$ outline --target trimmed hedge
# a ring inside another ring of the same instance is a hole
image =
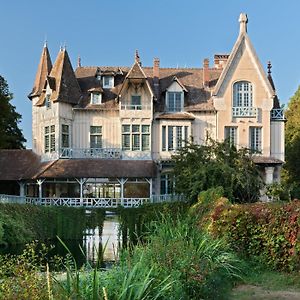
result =
[[[30,205],[10,204],[0,204],[0,245],[25,243],[34,240],[43,240],[55,238],[57,235],[63,239],[80,239],[86,226],[86,221],[85,210],[81,208],[57,207],[46,207]]]
[[[274,269],[285,270],[300,270],[300,201],[296,200],[288,203],[261,203],[237,205],[224,204],[220,205],[215,205],[210,215],[210,231],[217,237],[225,237],[232,248],[242,255],[258,257],[265,263]]]

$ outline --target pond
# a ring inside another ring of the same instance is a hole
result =
[[[81,239],[73,240],[64,240],[65,244],[68,248],[77,262],[78,266],[82,266],[83,264],[88,262],[92,265],[96,264],[98,256],[104,249],[103,258],[103,266],[108,267],[113,262],[117,260],[121,242],[119,231],[119,217],[115,214],[106,212],[105,218],[103,222],[103,227],[99,226],[95,226],[94,228],[85,228]],[[49,256],[52,257],[56,255],[63,256],[67,255],[67,251],[58,239],[52,240],[43,242],[49,249],[52,248],[49,252]],[[0,254],[21,254],[27,244],[17,244],[0,248]],[[90,212],[92,211],[86,210],[86,218],[89,218]],[[41,243],[37,241],[38,248]]]

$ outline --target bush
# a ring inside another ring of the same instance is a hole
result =
[[[274,269],[285,270],[300,270],[300,201],[293,201],[289,203],[264,203],[237,205],[222,208],[213,212],[211,228],[213,234],[218,237],[226,237],[232,248],[239,253],[247,256],[258,257],[265,263]]]

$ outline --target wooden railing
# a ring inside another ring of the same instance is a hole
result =
[[[40,198],[36,197],[31,197],[8,195],[0,194],[0,203],[11,203],[28,204],[48,206],[61,206],[76,207],[99,208],[112,208],[122,206],[126,208],[133,207],[138,207],[144,204],[149,203],[171,202],[176,201],[183,201],[184,197],[181,195],[163,195],[153,196],[150,198],[64,198],[44,197]]]
[[[284,110],[281,108],[277,109],[272,109],[271,112],[271,120],[285,120],[284,114]]]
[[[256,117],[257,115],[257,108],[253,107],[232,107],[232,116],[235,117]]]

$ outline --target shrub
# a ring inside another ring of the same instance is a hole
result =
[[[300,270],[300,201],[293,201],[289,203],[261,203],[253,204],[235,205],[228,207],[224,207],[218,211],[216,209],[212,215],[212,220],[211,229],[213,234],[218,237],[226,237],[232,248],[243,255],[252,256],[256,256],[272,268],[282,270]]]

